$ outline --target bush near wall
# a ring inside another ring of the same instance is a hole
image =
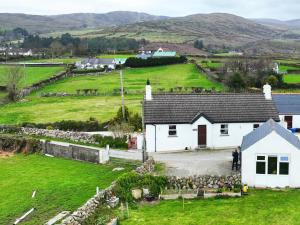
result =
[[[93,135],[94,141],[101,147],[106,147],[108,145],[111,147],[109,148],[118,149],[126,149],[128,148],[127,137],[124,137],[126,136],[120,138],[116,137],[116,138],[109,136]]]
[[[0,134],[0,150],[5,151],[17,153],[33,153],[40,152],[42,149],[41,145],[39,140],[32,138],[25,137],[27,138],[25,138],[20,135],[12,135]]]
[[[167,177],[163,176],[154,176],[149,174],[143,175],[141,175],[135,172],[131,172],[123,175],[119,178],[117,180],[115,184],[114,191],[119,198],[123,201],[130,202],[134,201],[133,197],[132,196],[132,189],[137,188],[141,189],[144,188],[148,188],[151,194],[155,196],[157,198],[163,188],[164,189],[167,185]]]
[[[88,119],[90,120],[84,121],[64,120],[62,121],[51,123],[24,123],[23,122],[22,127],[26,127],[44,129],[56,129],[64,131],[90,132],[95,131],[99,131],[108,130],[104,127],[106,127],[107,123],[102,123],[93,118]]]
[[[181,57],[172,57],[154,58],[143,59],[137,58],[133,58],[135,57],[128,58],[125,64],[126,67],[138,68],[139,67],[147,67],[158,66],[174,64],[178,64],[185,63],[187,62],[187,58],[183,56],[179,56]]]

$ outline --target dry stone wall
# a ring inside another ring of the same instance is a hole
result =
[[[211,176],[209,175],[205,176],[201,176],[179,177],[173,177],[175,176],[168,177],[168,189],[196,189],[209,188],[213,188],[215,189],[227,187],[228,188],[234,188],[234,186],[242,184],[241,183],[241,176],[239,173],[234,175],[228,176]]]
[[[113,183],[111,186],[106,189],[102,191],[101,191],[90,199],[82,206],[75,211],[69,216],[62,221],[60,225],[79,225],[83,223],[86,219],[94,214],[98,206],[102,204],[106,204],[106,201],[112,198],[113,196],[112,191],[114,187]]]

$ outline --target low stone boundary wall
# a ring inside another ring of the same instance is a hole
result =
[[[41,81],[23,89],[20,94],[21,97],[24,97],[28,95],[34,91],[39,89],[47,85],[70,76],[70,74],[64,71],[54,75],[54,76],[47,79]]]
[[[89,134],[84,132],[73,132],[69,131],[53,130],[42,129],[32,128],[23,127],[22,129],[21,127],[21,132],[28,135],[43,136],[57,138],[62,139],[66,139],[74,141],[78,141],[84,143],[93,143],[94,141],[93,134]]]
[[[83,146],[60,142],[51,142],[43,141],[42,139],[43,147],[43,152],[46,154],[52,155],[53,156],[60,157],[77,160],[82,161],[86,161],[94,163],[105,163],[109,161],[109,150],[102,149],[88,146]]]
[[[83,222],[89,217],[94,214],[98,206],[102,205],[100,204],[105,204],[106,200],[109,200],[112,196],[113,198],[112,191],[113,187],[114,189],[114,184],[111,185],[111,186],[100,192],[87,201],[84,205],[79,208],[69,216],[62,221],[60,225],[79,225]]]
[[[241,183],[241,177],[240,173],[235,175],[229,176],[209,176],[211,175],[203,176],[198,176],[182,177],[182,178],[172,176],[168,178],[168,189],[193,189],[212,188],[216,189],[226,187],[230,188],[234,188],[235,185],[240,185]]]

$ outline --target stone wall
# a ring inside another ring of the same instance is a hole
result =
[[[240,185],[241,183],[241,177],[240,173],[235,175],[229,176],[211,176],[209,175],[205,176],[201,176],[179,177],[168,177],[168,189],[193,189],[212,188],[216,189],[225,187],[230,188],[234,188],[235,185]]]
[[[102,191],[101,191],[90,199],[82,206],[75,211],[69,216],[62,221],[60,225],[79,225],[86,220],[86,219],[94,214],[98,206],[99,206],[106,203],[106,200],[109,200],[112,196],[113,198],[112,189],[114,188],[114,184]]]
[[[21,132],[28,135],[43,136],[55,138],[73,140],[71,141],[76,141],[84,143],[94,143],[94,139],[92,134],[90,134],[82,132],[60,131],[62,130],[49,130],[45,129],[29,128],[23,127],[21,130]]]

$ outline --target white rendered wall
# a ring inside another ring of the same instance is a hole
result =
[[[273,132],[244,151],[242,153],[242,182],[248,186],[263,187],[284,187],[288,186],[293,187],[300,187],[300,150],[295,147],[289,143],[279,135],[273,131]],[[273,155],[284,156],[289,156],[290,163],[289,168],[289,175],[266,175],[256,174],[256,156],[259,154]]]
[[[292,120],[293,126],[293,128],[300,128],[300,115],[281,115],[279,116],[281,121],[284,121],[284,117],[287,116],[293,116],[293,122]]]
[[[193,124],[170,124],[171,125],[176,125],[177,129],[177,136],[169,136],[168,132],[169,130],[169,124],[163,125],[156,124],[156,136],[155,133],[155,125],[146,125],[146,148],[148,152],[161,151],[170,151],[183,150],[186,148],[190,149],[194,149],[198,148],[198,125],[207,125],[207,147],[212,149],[219,148],[227,148],[236,147],[241,145],[243,136],[244,136],[253,131],[253,125],[256,123],[234,123],[228,124],[229,134],[227,135],[221,135],[220,132],[221,124],[212,124],[207,120],[203,117],[201,117]],[[155,135],[156,137],[156,149],[155,146]]]

